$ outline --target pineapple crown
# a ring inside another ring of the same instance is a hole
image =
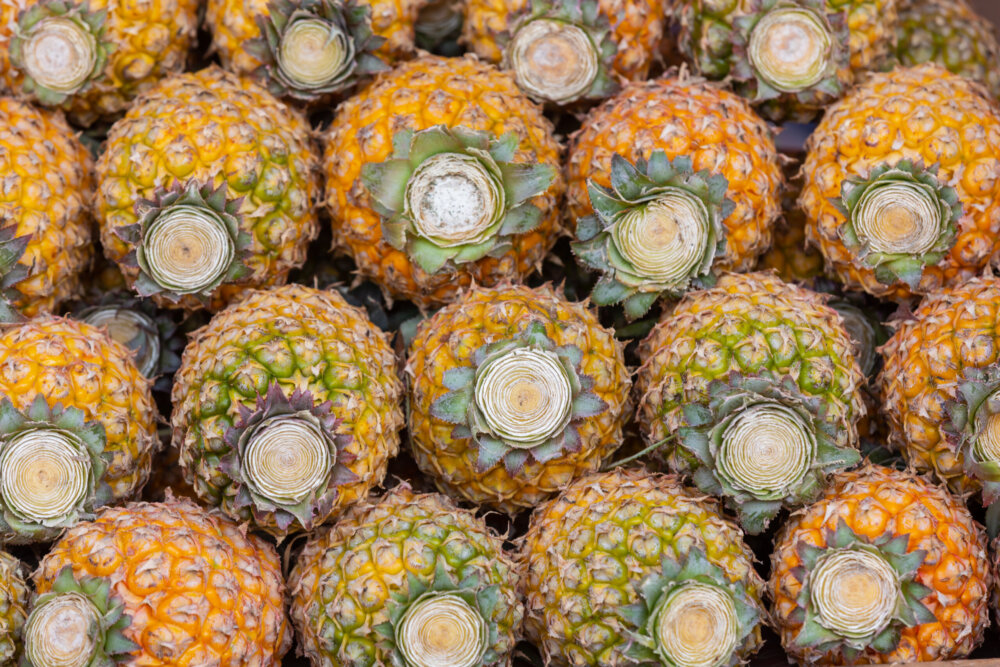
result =
[[[95,509],[111,501],[111,489],[103,478],[112,456],[105,451],[106,435],[104,426],[97,422],[88,422],[83,411],[72,407],[64,408],[59,404],[50,407],[44,396],[39,393],[24,413],[18,411],[7,396],[0,398],[0,532],[9,542],[24,543],[53,539],[66,528],[91,518]]]
[[[10,58],[12,65],[24,74],[22,92],[48,106],[64,106],[71,96],[86,89],[102,76],[109,55],[116,46],[106,38],[108,8],[92,11],[87,3],[76,3],[63,0],[44,0],[33,4],[19,14],[10,43]],[[55,48],[68,54],[65,61],[54,61],[44,55]]]
[[[55,667],[69,663],[85,667],[98,667],[127,662],[130,655],[140,650],[139,646],[127,638],[124,633],[131,623],[131,618],[124,613],[125,603],[120,597],[112,593],[110,581],[104,578],[83,576],[79,581],[74,578],[72,566],[67,565],[60,570],[49,592],[35,597],[25,627],[24,641],[25,647],[19,662],[20,667]],[[53,645],[58,637],[61,645]]]
[[[661,296],[679,296],[692,287],[714,286],[713,263],[725,253],[725,234],[722,223],[735,209],[734,203],[725,197],[729,184],[723,176],[710,174],[707,170],[695,172],[690,158],[681,156],[671,161],[661,149],[652,153],[648,161],[641,159],[634,165],[617,153],[612,158],[611,189],[589,181],[588,188],[595,214],[578,220],[573,252],[579,260],[602,274],[590,296],[597,305],[609,305],[622,302],[629,320],[641,318]]]
[[[125,266],[138,269],[133,289],[142,297],[160,295],[176,303],[187,295],[193,295],[207,306],[215,289],[221,284],[240,283],[252,273],[243,261],[250,255],[251,236],[241,229],[239,212],[243,198],[227,199],[225,181],[215,188],[209,183],[190,181],[184,184],[176,183],[171,188],[157,187],[152,199],[140,199],[135,206],[138,221],[134,224],[118,228],[115,233],[133,248],[122,261]]]
[[[393,155],[385,162],[365,164],[360,178],[371,195],[374,207],[382,217],[382,231],[386,244],[404,252],[426,273],[436,273],[451,265],[473,262],[487,256],[499,257],[510,250],[513,236],[530,232],[540,224],[542,211],[529,200],[548,189],[557,173],[550,165],[513,163],[519,140],[514,133],[507,133],[498,139],[488,133],[459,126],[451,128],[440,125],[422,131],[402,130],[395,134]]]
[[[691,469],[694,483],[705,493],[725,497],[727,505],[737,512],[741,525],[750,534],[760,534],[783,506],[797,506],[815,499],[826,485],[828,475],[859,463],[860,455],[856,449],[842,443],[843,425],[830,418],[827,397],[804,395],[794,378],[747,377],[733,371],[725,378],[710,382],[705,402],[689,402],[682,406],[682,425],[677,431],[675,454],[683,467]]]
[[[472,365],[451,368],[444,372],[443,383],[450,390],[430,405],[433,418],[455,425],[451,437],[472,439],[478,450],[477,468],[484,473],[501,462],[509,474],[518,474],[529,459],[541,463],[552,460],[568,452],[580,451],[581,442],[577,427],[581,421],[599,415],[607,409],[607,404],[592,391],[595,381],[581,371],[583,352],[574,345],[557,346],[548,336],[542,322],[529,322],[519,335],[482,346],[472,355]]]
[[[744,581],[731,579],[726,571],[709,561],[701,549],[691,547],[681,561],[668,553],[663,556],[659,570],[645,578],[638,586],[639,602],[620,608],[619,613],[630,628],[625,631],[630,641],[625,653],[637,665],[709,664],[704,658],[716,658],[711,664],[715,667],[728,667],[742,663],[743,646],[760,644],[759,630],[763,615],[760,605]],[[711,611],[714,629],[725,629],[711,638],[711,645],[693,646],[678,633],[676,627],[695,606],[702,610],[707,609]],[[706,654],[695,656],[686,654],[692,651]]]
[[[347,90],[363,78],[389,68],[374,54],[387,40],[373,34],[371,26],[371,8],[354,0],[270,0],[267,13],[255,16],[262,36],[247,42],[246,50],[263,63],[256,73],[266,81],[268,89],[277,96],[290,98],[304,102],[313,102],[325,96]]]
[[[898,646],[901,628],[938,621],[933,613],[920,601],[933,591],[916,580],[917,574],[927,555],[924,550],[907,551],[910,536],[887,533],[872,541],[853,532],[843,519],[839,519],[836,529],[826,528],[823,548],[801,541],[796,544],[800,563],[791,573],[802,586],[797,598],[797,607],[788,619],[803,625],[793,641],[796,646],[810,648],[822,653],[839,651],[848,665],[868,648],[887,654]],[[863,611],[841,598],[857,593],[869,604]]]
[[[838,231],[841,239],[859,265],[873,270],[876,279],[885,284],[901,281],[913,289],[919,285],[925,266],[939,264],[952,248],[957,234],[957,223],[962,216],[962,204],[955,189],[940,182],[936,177],[938,166],[926,167],[920,162],[902,160],[894,165],[886,164],[873,168],[867,176],[847,178],[842,185],[841,199],[832,201],[845,218]]]
[[[500,585],[494,584],[485,586],[473,576],[461,581],[451,574],[442,559],[438,559],[432,579],[428,584],[407,570],[405,587],[391,593],[387,604],[388,620],[373,627],[382,652],[389,655],[392,667],[417,667],[428,663],[421,659],[421,631],[425,626],[438,627],[447,626],[461,633],[463,645],[456,648],[455,664],[489,666],[506,664],[507,656],[499,654],[494,648],[499,642],[499,628],[492,620],[500,601]]]
[[[22,294],[16,289],[16,285],[28,277],[30,268],[20,262],[31,239],[31,234],[16,236],[17,224],[12,222],[6,224],[0,219],[0,324],[19,322],[24,319],[17,311],[13,304],[22,298]]]
[[[598,0],[531,0],[523,10],[508,17],[508,28],[497,35],[497,42],[503,50],[503,68],[512,70],[521,89],[531,98],[543,103],[549,102],[559,105],[567,105],[578,101],[603,99],[616,93],[620,87],[612,72],[618,46],[612,37],[610,20],[601,9]],[[555,77],[548,71],[535,71],[532,52],[546,41],[564,57],[563,68]],[[619,14],[624,15],[624,9],[618,9]]]
[[[225,432],[224,442],[228,450],[220,459],[220,470],[232,480],[231,492],[235,494],[234,508],[249,507],[258,525],[266,525],[266,515],[273,515],[279,531],[291,532],[296,521],[301,529],[310,530],[317,516],[326,517],[340,494],[340,486],[358,481],[358,476],[347,466],[357,458],[347,449],[352,437],[335,433],[342,421],[333,415],[330,400],[317,405],[311,392],[296,389],[286,396],[280,384],[274,380],[263,397],[259,395],[254,410],[239,403],[240,421]]]

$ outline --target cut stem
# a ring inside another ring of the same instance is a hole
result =
[[[803,8],[783,7],[766,14],[757,24],[751,33],[748,50],[750,64],[760,79],[779,91],[788,92],[799,92],[816,84],[824,78],[830,61],[834,39],[824,21],[812,11]]]
[[[443,248],[481,242],[487,239],[500,211],[504,209],[505,193],[497,180],[475,157],[454,153],[440,153],[425,160],[414,172],[406,186],[406,208],[412,217],[414,225],[418,233]]]
[[[94,36],[79,23],[70,19],[61,17],[50,17],[42,20],[34,27],[25,44],[23,53],[24,69],[28,76],[42,86],[58,93],[69,94],[77,92],[90,77],[97,62],[97,42]]]
[[[24,650],[30,664],[34,667],[82,667],[90,662],[97,650],[96,639],[100,633],[100,614],[94,605],[85,596],[75,593],[67,593],[52,598],[32,611],[26,622],[24,640]]]
[[[489,362],[482,367],[475,383],[474,399],[490,430],[514,448],[530,448],[545,441],[565,428],[571,416],[573,389],[566,372],[558,357],[550,352],[528,348],[518,348]]]
[[[812,583],[810,593],[812,606],[816,610],[818,622],[829,630],[845,638],[861,639],[876,635],[890,624],[901,595],[901,587],[898,575],[889,563],[880,555],[867,549],[848,549],[832,550],[821,557],[811,574]]]
[[[442,594],[427,596],[414,602],[400,620],[396,633],[397,644],[410,667],[437,667],[441,665],[452,667],[473,667],[479,664],[487,648],[487,625],[482,616],[466,602],[456,595]]]
[[[980,424],[973,443],[973,452],[977,460],[981,462],[993,462],[1000,463],[1000,414],[990,414]],[[993,394],[983,405],[988,405],[996,401],[1000,391]]]
[[[654,638],[661,652],[677,667],[714,667],[728,662],[737,645],[739,624],[736,607],[731,596],[719,587],[697,582],[685,582],[668,593],[654,611]]]
[[[262,495],[279,504],[294,505],[325,489],[328,476],[336,461],[336,453],[332,452],[319,424],[308,419],[293,415],[272,417],[261,423],[248,441],[242,462],[245,475],[256,487]]]
[[[235,258],[235,247],[225,223],[218,215],[207,209],[182,204],[164,209],[151,224],[143,240],[143,247],[151,278],[162,287],[178,294],[194,294],[205,289],[226,273]]]
[[[508,48],[507,57],[519,86],[531,96],[558,104],[566,104],[582,97],[591,87],[599,72],[600,55],[594,43],[582,28],[566,22],[548,19],[537,19],[524,24],[515,34]]]
[[[56,522],[84,504],[88,495],[92,464],[85,447],[76,436],[64,430],[52,428],[39,428],[19,433],[9,440],[0,454],[0,492],[7,506],[25,520],[45,525]]]
[[[277,55],[278,66],[287,77],[304,88],[313,88],[325,85],[343,76],[346,70],[352,65],[355,54],[353,40],[334,24],[317,19],[307,19],[295,22],[282,36]]]
[[[747,408],[736,415],[725,428],[722,434],[717,464],[720,472],[733,487],[747,492],[759,499],[773,500],[782,498],[799,485],[809,470],[816,453],[816,438],[809,426],[796,413],[777,402],[762,402]]]
[[[853,213],[854,226],[860,242],[874,252],[892,254],[922,255],[934,247],[943,230],[939,203],[930,189],[915,183],[899,181],[890,181],[875,184],[865,192]]]
[[[150,378],[156,370],[160,355],[160,341],[157,327],[151,318],[142,312],[111,306],[91,311],[82,320],[96,327],[105,329],[112,339],[126,346],[135,353],[134,360],[141,373]]]

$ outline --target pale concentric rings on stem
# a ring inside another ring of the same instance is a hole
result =
[[[831,551],[820,558],[810,576],[811,581],[810,598],[820,624],[843,637],[861,639],[877,634],[889,625],[896,608],[901,592],[900,580],[891,565],[881,556],[874,552],[862,549],[840,549]]]
[[[453,153],[440,153],[427,159],[414,171],[406,186],[406,209],[410,214],[418,233],[443,248],[483,242],[489,238],[491,229],[505,205],[505,193],[498,182],[475,157]]]
[[[295,21],[282,37],[277,56],[278,66],[289,79],[305,87],[318,87],[331,82],[342,76],[355,57],[353,41],[336,26],[330,23],[315,19]]]
[[[487,629],[486,622],[479,613],[457,595],[443,594],[426,597],[413,603],[400,620],[396,633],[396,641],[408,664],[414,667],[437,667],[444,665],[451,667],[473,667],[479,664],[487,648]]]
[[[874,185],[864,193],[853,214],[855,228],[860,241],[874,252],[897,254],[921,255],[932,249],[941,233],[942,225],[938,202],[929,190],[914,184],[901,182],[888,182]]]
[[[206,209],[188,205],[179,205],[167,208],[159,214],[150,226],[143,241],[143,248],[151,277],[161,286],[179,294],[197,293],[211,285],[227,272],[235,257],[234,243],[224,221],[216,214]]]
[[[762,402],[747,408],[735,416],[725,428],[722,435],[717,464],[720,472],[733,486],[762,499],[782,498],[789,490],[794,489],[805,476],[813,461],[816,449],[815,437],[808,425],[796,413],[777,402]]]
[[[254,432],[247,443],[242,462],[247,477],[252,480],[261,494],[276,502],[294,504],[301,502],[313,492],[324,488],[330,469],[337,462],[319,425],[310,420],[294,415],[283,415],[265,420]]]
[[[557,103],[567,103],[580,97],[588,91],[599,73],[599,55],[593,42],[584,30],[567,22],[545,19],[537,19],[527,23],[516,32],[508,48],[508,59],[519,86],[530,95]]]
[[[977,459],[982,462],[1000,462],[1000,414],[992,414],[987,416],[975,437],[973,444],[973,451]],[[999,391],[989,398],[995,400]]]
[[[739,625],[736,607],[730,595],[718,587],[697,582],[686,582],[671,590],[658,608],[655,623],[655,639],[661,651],[666,654],[676,667],[714,667],[727,662],[737,646]]]
[[[145,331],[150,332],[158,331],[156,325],[150,317],[141,312],[111,306],[95,310],[84,317],[83,321],[96,327],[105,329],[112,339],[126,346]],[[141,374],[149,378],[154,373],[160,356],[160,338],[153,334],[146,337],[146,346],[137,350],[134,359]]]
[[[530,448],[545,441],[565,428],[571,413],[572,399],[572,386],[564,368],[556,355],[550,352],[528,348],[517,348],[484,364],[476,380],[474,392],[474,399],[487,424],[493,433],[515,448]]]
[[[39,22],[28,38],[23,51],[25,71],[32,79],[46,88],[59,93],[71,94],[80,89],[90,76],[95,66],[97,57],[97,45],[93,35],[82,26],[71,19],[60,17],[48,17]]]
[[[32,611],[25,626],[24,643],[26,656],[35,667],[82,667],[90,661],[95,651],[100,617],[95,605],[78,593],[66,593],[55,597]]]
[[[710,214],[702,200],[683,190],[674,188],[646,205],[625,212],[613,225],[611,231],[617,249],[632,266],[637,274],[660,284],[682,287],[704,258],[709,242]]]
[[[748,49],[748,57],[751,65],[760,77],[775,89],[785,92],[797,92],[807,89],[822,80],[826,72],[834,40],[827,27],[815,13],[806,9],[789,7],[770,12],[759,21],[751,33]]]
[[[67,431],[51,428],[38,428],[19,433],[12,437],[0,454],[0,493],[8,507],[27,520],[44,523],[64,517],[83,504],[87,498],[92,465],[84,446],[76,437]]]

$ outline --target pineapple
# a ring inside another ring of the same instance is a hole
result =
[[[505,279],[522,279],[537,268],[561,231],[557,206],[564,190],[559,151],[551,124],[534,104],[519,92],[511,76],[471,57],[447,58],[426,55],[383,74],[358,95],[341,105],[326,135],[325,175],[327,204],[333,224],[334,246],[354,259],[361,275],[380,285],[388,297],[410,299],[424,309],[453,301],[469,284],[494,285]]]
[[[549,286],[537,288],[503,285],[496,288],[475,289],[420,324],[411,348],[406,370],[410,373],[409,424],[412,454],[421,469],[446,493],[512,513],[534,506],[582,474],[595,471],[620,444],[630,382],[621,345],[586,306],[566,300]]]
[[[749,534],[761,533],[781,507],[795,507],[815,499],[827,483],[828,474],[859,462],[857,421],[866,413],[861,393],[864,379],[842,320],[821,295],[781,281],[771,273],[725,274],[714,288],[690,294],[668,313],[641,343],[637,386],[639,398],[638,421],[648,444],[660,445],[672,470],[691,475],[702,492],[724,497]]]
[[[261,78],[272,93],[304,103],[313,103],[348,90],[367,76],[387,68],[385,61],[408,57],[414,49],[414,22],[425,0],[208,0],[204,22],[213,35],[212,45],[226,68],[240,75],[253,75]]]
[[[65,109],[75,123],[85,126],[115,117],[125,110],[136,96],[155,85],[161,78],[182,71],[186,65],[189,50],[195,43],[200,1],[196,0],[149,0],[139,3],[116,0],[0,0],[0,81],[6,90],[46,105]]]
[[[582,263],[602,274],[591,298],[600,306],[623,301],[630,318],[642,315],[660,295],[677,295],[690,288],[710,285],[721,271],[750,269],[771,243],[771,227],[780,214],[783,178],[770,130],[742,99],[702,80],[680,77],[628,84],[623,91],[592,111],[571,139],[567,169],[569,217],[575,221],[579,242],[574,249]]]
[[[109,132],[106,149],[97,165],[99,186],[96,210],[106,255],[118,264],[133,289],[142,297],[151,297],[160,307],[218,310],[244,289],[284,283],[291,268],[303,264],[308,243],[318,234],[318,220],[312,206],[319,193],[309,127],[304,118],[258,86],[214,67],[166,79],[144,95]]]
[[[93,192],[93,162],[87,150],[59,113],[35,108],[24,102],[8,97],[0,97],[0,177],[4,182],[3,201],[0,205],[0,291],[9,291],[8,299],[26,315],[55,311],[61,303],[79,293],[81,275],[88,267],[93,255],[89,207]]]
[[[521,89],[533,99],[557,105],[568,105],[582,99],[599,99],[617,92],[619,79],[640,80],[646,79],[664,34],[664,8],[661,0],[464,0],[463,40],[479,57],[510,69]]]
[[[371,665],[405,665],[409,667],[501,667],[510,664],[513,649],[519,638],[523,612],[518,592],[518,572],[503,550],[502,540],[470,511],[457,507],[448,497],[437,494],[416,494],[404,483],[379,498],[353,507],[334,527],[314,534],[301,552],[289,579],[290,615],[298,636],[301,653],[315,666],[367,667]]]
[[[927,62],[936,62],[952,72],[976,81],[986,86],[994,98],[1000,97],[1000,46],[994,26],[976,13],[964,0],[901,0],[896,57],[903,65],[912,66]]]
[[[148,381],[136,368],[127,349],[90,325],[67,319],[45,316],[20,323],[0,325],[0,539],[8,543],[48,542],[104,504],[121,502],[138,494],[149,475],[153,453],[158,449],[156,425],[158,418]]]
[[[753,568],[754,558],[739,529],[721,514],[716,502],[682,485],[677,477],[620,469],[585,476],[568,486],[560,496],[536,508],[520,548],[519,562],[523,575],[527,635],[541,650],[545,663],[560,666],[670,665],[680,667],[739,665],[762,645],[760,626],[766,617],[761,604],[764,584]]]
[[[30,591],[26,584],[27,568],[16,557],[0,550],[0,664],[4,667],[16,667],[22,648],[22,639],[29,601]]]
[[[105,508],[95,520],[77,525],[57,542],[33,575],[38,596],[34,599],[25,630],[25,662],[32,667],[64,667],[68,665],[161,665],[165,667],[197,665],[277,667],[291,644],[292,634],[285,616],[284,588],[278,556],[273,546],[216,512],[209,512],[186,500],[169,500],[163,503],[131,503],[121,508]]]
[[[821,249],[828,267],[848,289],[866,291],[878,297],[900,300],[962,282],[981,273],[1000,249],[1000,138],[1000,112],[981,86],[952,74],[932,63],[873,76],[830,109],[810,139],[803,171],[806,182],[799,202],[808,219],[807,237]]]
[[[714,79],[727,79],[770,119],[808,121],[820,113],[825,106],[839,98],[859,75],[884,65],[895,43],[895,33],[898,23],[897,0],[739,0],[721,3],[710,0],[689,0],[681,4],[680,15],[681,29],[678,41],[685,56],[698,74]]]
[[[267,291],[254,291],[213,318],[209,325],[196,333],[185,350],[173,390],[172,437],[187,479],[203,502],[218,506],[229,515],[280,537],[294,531],[309,530],[329,520],[382,481],[389,459],[397,453],[403,420],[403,385],[396,372],[396,359],[385,335],[371,324],[363,310],[347,304],[338,293],[292,285]]]
[[[773,617],[788,656],[802,665],[830,665],[948,660],[965,657],[981,642],[989,620],[989,600],[993,577],[984,531],[960,501],[942,489],[913,474],[869,464],[858,470],[839,474],[822,499],[792,516],[775,539],[769,588],[773,601]]]

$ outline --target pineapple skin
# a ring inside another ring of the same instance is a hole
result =
[[[288,396],[295,389],[310,391],[316,404],[332,400],[332,413],[343,420],[337,431],[352,437],[345,450],[357,458],[346,465],[359,479],[341,486],[336,501],[316,523],[332,518],[363,497],[383,479],[389,459],[397,455],[404,418],[402,407],[404,387],[396,372],[396,359],[386,335],[372,324],[363,310],[350,305],[335,291],[322,291],[294,284],[267,291],[252,291],[241,301],[216,315],[208,325],[195,333],[184,352],[173,390],[172,436],[186,479],[203,502],[220,507],[225,513],[241,521],[252,521],[264,530],[280,533],[270,512],[262,524],[255,520],[250,507],[237,507],[233,493],[227,491],[234,481],[224,472],[219,453],[230,449],[222,440],[229,427],[240,422],[240,404],[254,411],[258,394],[264,395],[272,382],[278,382]]]
[[[212,48],[218,53],[224,67],[239,74],[249,74],[264,63],[246,50],[246,42],[262,37],[256,17],[269,17],[269,0],[207,0],[204,23],[212,35]],[[375,54],[388,62],[411,58],[415,50],[415,25],[419,11],[429,0],[362,0],[357,4],[370,7],[372,32],[386,41]]]
[[[911,318],[898,324],[895,332],[882,349],[885,364],[878,380],[889,430],[889,443],[904,453],[909,463],[921,471],[931,471],[957,494],[966,494],[981,490],[981,481],[966,474],[963,468],[964,458],[957,449],[957,439],[946,432],[950,421],[947,404],[958,398],[958,385],[966,369],[991,367],[1000,361],[1000,330],[997,325],[1000,300],[1000,280],[993,278],[976,278],[956,287],[942,290],[926,297]]]
[[[665,30],[665,8],[661,0],[597,0],[599,12],[609,19],[611,27],[610,37],[618,46],[611,69],[616,74],[628,80],[641,80],[646,78],[655,60]],[[498,35],[510,30],[521,14],[530,8],[530,0],[465,0],[462,40],[481,58],[491,63],[500,63],[503,56],[503,47],[498,41]]]
[[[27,569],[19,559],[4,551],[0,551],[0,664],[4,667],[13,667],[18,664],[18,659],[22,649],[23,630],[25,625],[31,592],[26,583]]]
[[[3,178],[4,194],[0,203],[0,226],[14,222],[17,236],[30,234],[31,238],[19,263],[29,267],[29,276],[14,286],[23,295],[12,304],[28,316],[55,311],[61,303],[82,293],[80,277],[89,267],[93,257],[91,207],[94,187],[94,163],[90,154],[60,113],[36,108],[29,104],[9,97],[0,97],[0,174]]]
[[[993,25],[981,17],[963,0],[901,0],[896,57],[905,67],[934,61],[954,73],[979,82],[986,86],[994,98],[1000,97],[1000,43]]]
[[[71,96],[66,110],[75,123],[87,126],[98,120],[114,117],[127,109],[136,96],[152,87],[165,76],[183,71],[197,31],[199,0],[147,0],[132,2],[121,0],[87,0],[86,5],[92,12],[107,11],[105,40],[114,45],[101,76],[88,84],[85,91]],[[19,14],[45,0],[0,0],[0,78],[6,91],[20,92],[24,74],[13,68],[9,58],[9,46]]]
[[[111,455],[103,480],[110,486],[112,503],[135,497],[149,478],[153,454],[160,448],[157,432],[158,414],[151,394],[151,381],[143,377],[133,362],[130,351],[93,326],[69,318],[42,316],[22,323],[0,326],[0,396],[10,399],[16,409],[24,412],[41,393],[50,407],[58,404],[79,409],[86,415],[86,420],[103,424],[106,436],[105,451]]]
[[[616,469],[583,477],[565,489],[560,496],[536,508],[521,546],[518,563],[522,569],[526,635],[540,648],[547,664],[619,666],[638,664],[625,653],[630,640],[619,610],[640,600],[640,585],[647,576],[661,572],[663,559],[682,562],[693,547],[703,552],[710,563],[724,570],[729,581],[743,584],[759,605],[765,585],[754,569],[754,555],[744,543],[742,531],[722,514],[717,501],[683,485],[678,476],[650,474],[641,469]],[[762,644],[759,629],[749,635],[737,652],[744,657]]]
[[[583,122],[583,127],[571,136],[568,161],[566,166],[568,227],[575,228],[577,220],[593,213],[587,188],[588,180],[609,188],[612,156],[617,153],[634,164],[639,158],[648,159],[654,151],[662,150],[670,160],[689,156],[695,169],[723,175],[729,181],[726,196],[735,203],[735,211],[723,221],[726,238],[725,253],[714,266],[721,270],[745,271],[753,267],[757,259],[771,245],[772,225],[781,213],[781,196],[784,180],[769,127],[743,99],[717,86],[695,78],[665,78],[627,84],[619,94],[592,110]]]
[[[631,410],[628,400],[631,378],[624,362],[623,347],[584,304],[568,301],[550,287],[533,288],[506,285],[491,289],[475,289],[420,324],[406,367],[410,377],[409,424],[411,452],[421,470],[432,476],[439,490],[475,503],[490,505],[511,514],[538,504],[581,475],[595,471],[621,444],[624,416]],[[432,404],[450,391],[444,384],[444,374],[451,368],[470,365],[474,354],[480,346],[507,339],[526,329],[533,322],[542,322],[548,337],[557,345],[576,345],[583,351],[582,372],[594,379],[593,392],[608,405],[601,415],[585,420],[578,427],[581,446],[578,452],[566,452],[543,464],[530,458],[518,474],[509,473],[502,460],[484,471],[477,466],[478,447],[471,438],[453,438],[453,425],[432,416]]]
[[[314,534],[303,549],[288,580],[291,619],[301,643],[301,651],[315,667],[396,664],[373,638],[371,628],[390,620],[387,606],[395,596],[409,596],[409,576],[429,588],[440,571],[457,581],[472,581],[477,589],[496,585],[498,603],[488,624],[498,629],[498,642],[489,648],[504,657],[494,664],[510,665],[510,654],[520,637],[523,608],[518,593],[519,571],[503,550],[503,541],[469,510],[459,508],[450,498],[439,494],[416,494],[404,483],[387,492],[383,497],[353,506],[336,525]]]
[[[118,235],[121,229],[137,222],[135,206],[142,199],[152,199],[157,188],[191,180],[225,187],[227,201],[242,197],[240,229],[251,235],[250,254],[243,260],[252,274],[241,284],[222,284],[213,291],[208,308],[217,311],[248,288],[284,284],[291,269],[304,263],[308,243],[318,235],[319,227],[313,204],[318,198],[318,184],[315,174],[317,158],[312,149],[309,125],[303,115],[277,99],[257,84],[214,67],[166,79],[139,99],[109,133],[106,149],[97,163],[98,193],[96,209],[106,256],[117,263],[131,286],[140,271],[123,263],[133,248]],[[194,295],[185,295],[175,303],[162,295],[152,296],[158,306],[197,310],[203,306]]]
[[[844,665],[846,658],[839,651],[793,650],[790,645],[803,625],[789,617],[799,606],[795,600],[803,586],[794,569],[801,566],[800,545],[826,547],[826,531],[835,531],[841,520],[857,535],[873,541],[884,536],[909,536],[907,553],[924,549],[927,554],[914,579],[933,591],[921,600],[939,621],[903,628],[897,648],[890,653],[879,653],[869,647],[854,659],[856,663],[908,663],[963,658],[980,644],[989,621],[989,602],[994,577],[988,556],[985,532],[969,513],[965,505],[943,489],[911,473],[869,464],[861,469],[839,473],[820,501],[792,515],[775,539],[775,547],[771,557],[772,573],[768,586],[773,602],[773,617],[786,651],[801,664]]]
[[[662,441],[683,425],[683,408],[686,403],[706,401],[710,383],[734,372],[744,375],[792,376],[803,395],[822,397],[827,403],[826,420],[837,426],[837,443],[856,445],[858,420],[866,413],[860,391],[866,380],[855,358],[853,344],[838,313],[826,305],[824,296],[797,286],[787,284],[771,273],[725,274],[712,289],[689,293],[641,342],[639,352],[642,364],[636,376],[639,401],[637,419],[648,442]]]
[[[93,521],[84,522],[69,530],[53,547],[32,577],[39,595],[51,589],[60,571],[69,565],[76,577],[102,577],[110,583],[111,594],[119,597],[131,622],[122,633],[141,648],[119,664],[133,666],[146,665],[177,666],[211,664],[226,667],[249,665],[276,667],[292,643],[292,632],[285,616],[284,587],[279,559],[274,547],[219,513],[207,511],[185,499],[156,503],[130,503],[124,507],[104,508]]]
[[[961,283],[981,273],[1000,248],[1000,112],[981,85],[949,73],[933,63],[873,75],[828,110],[807,144],[808,152],[803,168],[805,183],[799,203],[808,220],[807,239],[821,249],[829,268],[849,290],[863,290],[878,297],[899,300]],[[894,164],[904,159],[940,167],[935,178],[955,189],[963,208],[954,244],[939,264],[925,267],[916,290],[899,281],[889,285],[878,282],[872,269],[857,262],[840,237],[839,228],[847,221],[831,200],[840,200],[843,183],[850,177],[866,177],[871,169],[887,163]]]
[[[553,126],[537,106],[520,92],[511,75],[473,57],[447,58],[426,55],[379,75],[369,87],[341,105],[326,135],[323,172],[326,180],[326,202],[333,224],[334,247],[352,256],[361,274],[377,283],[389,297],[410,299],[423,309],[453,301],[470,284],[493,286],[505,279],[521,279],[536,270],[562,230],[557,210],[566,186],[561,175],[560,146],[553,134]],[[417,131],[443,124],[492,133],[498,137],[511,131],[520,139],[514,163],[548,164],[558,172],[547,191],[529,200],[541,210],[541,222],[533,231],[514,236],[511,249],[499,258],[488,257],[458,266],[457,270],[427,274],[404,253],[388,245],[382,237],[381,220],[360,177],[364,164],[381,162],[391,157],[393,135],[404,128]]]

